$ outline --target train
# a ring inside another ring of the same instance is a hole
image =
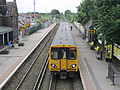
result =
[[[75,43],[73,37],[72,39],[71,30],[67,22],[61,22],[61,23],[56,34],[52,43],[50,47],[49,53],[48,66],[50,72],[52,76],[60,76],[60,78],[64,79],[68,77],[74,77],[75,73],[79,72],[78,71],[78,48]]]

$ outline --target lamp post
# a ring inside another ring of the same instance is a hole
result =
[[[34,7],[34,19],[35,17],[35,0],[33,1]]]

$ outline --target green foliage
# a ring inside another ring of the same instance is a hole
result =
[[[78,10],[77,17],[76,17],[78,22],[82,24],[83,26],[86,22],[87,24],[87,21],[91,19],[91,15],[93,12],[92,11],[94,8],[94,0],[84,0],[80,5],[78,8],[77,6]]]
[[[51,11],[52,16],[53,15],[57,15],[56,14],[60,15],[60,12],[58,10],[54,9]]]
[[[70,15],[73,13],[69,10],[66,10],[65,12],[65,16]]]
[[[0,51],[0,54],[9,54],[9,49],[8,48],[4,49],[6,50]]]
[[[111,44],[115,43],[120,44],[120,34],[119,36],[120,30],[120,1],[118,0],[84,0],[80,5],[78,8],[77,19],[77,21],[83,25],[89,20],[92,19],[93,21],[93,26],[96,27],[97,30],[96,30],[99,37],[98,38],[102,40],[104,42],[106,42],[106,44]]]
[[[41,20],[46,20],[44,21],[52,20],[51,14],[47,13],[45,13],[38,19]],[[39,22],[42,23],[44,22]]]
[[[61,19],[61,15],[59,11],[55,9],[54,8],[51,12],[51,14],[52,18],[59,19]]]
[[[67,21],[72,22],[75,20],[75,16],[76,14],[71,12],[70,10],[66,10],[65,12],[65,16],[67,20]]]
[[[104,42],[106,42],[106,44],[118,43],[119,45],[120,41],[120,34],[119,36],[120,30],[120,5],[116,4],[118,3],[113,2],[113,0],[106,0],[104,1],[96,1],[96,9],[97,9],[95,13],[98,15],[96,20],[95,18],[94,18],[97,28],[98,26],[97,30],[98,34],[101,34],[102,40]]]
[[[24,43],[18,43],[18,46],[24,46]]]

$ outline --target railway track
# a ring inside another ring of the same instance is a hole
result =
[[[50,85],[49,86],[49,90],[73,90],[73,84],[72,81],[73,83],[72,78],[62,79],[61,79],[58,77],[54,78],[56,77],[51,77]]]
[[[38,84],[38,81],[41,82],[43,81],[40,79],[40,77],[43,78],[44,74],[41,74],[41,72],[46,71],[41,69],[45,67],[44,66],[46,67],[47,66],[47,62],[48,54],[49,47],[53,39],[57,29],[59,25],[57,25],[49,34],[39,45],[32,53],[27,59],[21,66],[14,75],[7,83],[3,88],[2,90],[38,90],[35,88],[39,88],[40,84]]]
[[[40,90],[41,86],[45,73],[47,69],[48,61],[48,56],[46,56],[46,58],[40,72],[37,79],[35,84],[33,90]]]
[[[49,85],[48,90],[83,90],[83,88],[80,77],[79,73],[78,72],[74,78],[61,79],[58,77],[51,77]]]

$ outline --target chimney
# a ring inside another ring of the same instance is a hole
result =
[[[6,13],[6,8],[7,10],[6,4],[6,0],[0,0],[0,13],[2,16],[2,20],[1,18],[2,22],[2,25],[5,26],[6,26],[6,17],[5,19]]]

